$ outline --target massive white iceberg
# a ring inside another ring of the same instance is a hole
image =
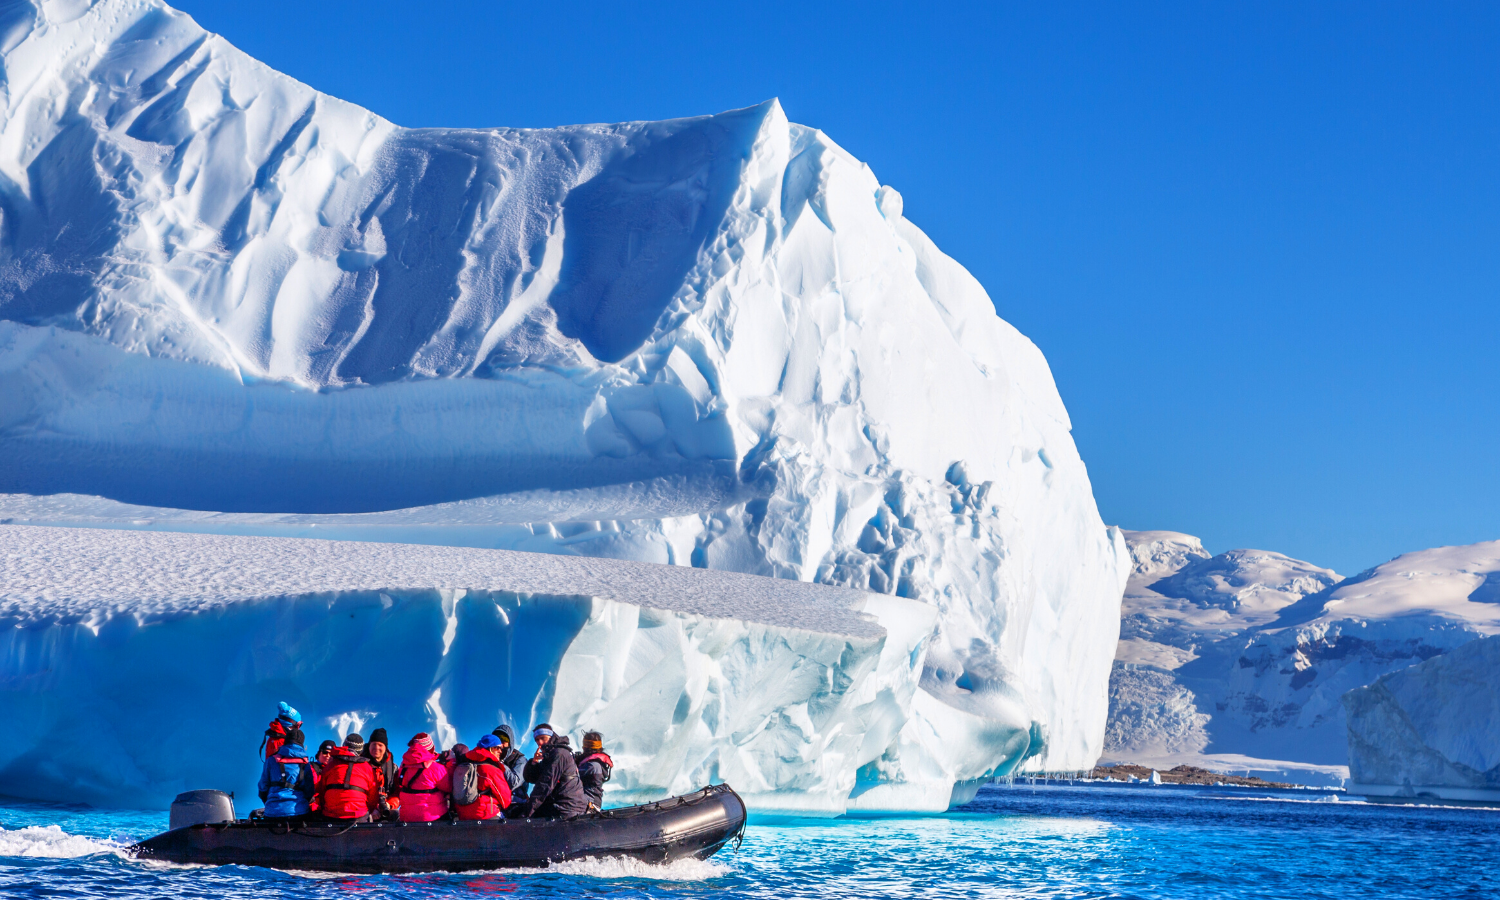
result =
[[[1346,693],[1343,698],[1347,716],[1351,779],[1350,790],[1377,797],[1500,802],[1500,639],[1492,637],[1473,641],[1443,655],[1383,676],[1372,684]]]
[[[1319,781],[1342,770],[1349,758],[1342,695],[1385,674],[1413,665],[1500,630],[1500,605],[1486,598],[1500,578],[1500,541],[1410,553],[1346,580],[1331,571],[1269,551],[1236,550],[1209,558],[1197,538],[1170,532],[1126,532],[1137,563],[1124,597],[1122,634],[1111,684],[1111,709],[1105,756],[1165,763],[1186,762],[1256,770],[1287,779]]]
[[[1050,372],[1038,349],[998,317],[981,286],[902,215],[901,196],[820,132],[788,122],[777,102],[706,118],[540,130],[404,129],[268,69],[156,0],[7,3],[0,17],[0,447],[4,516],[21,521],[404,541],[616,557],[843,585],[922,601],[938,612],[909,720],[866,768],[855,806],[934,809],[998,772],[1089,767],[1101,751],[1109,661],[1129,559],[1121,536],[1101,523]]]

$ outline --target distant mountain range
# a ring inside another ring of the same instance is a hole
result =
[[[1485,635],[1500,633],[1500,541],[1412,552],[1352,577],[1271,551],[1237,550],[1210,556],[1197,537],[1169,531],[1125,532],[1135,565],[1123,599],[1121,638],[1112,674],[1105,760],[1145,761],[1164,767],[1184,763],[1273,774],[1283,779],[1316,782],[1344,778],[1349,757],[1343,694],[1390,673],[1446,653]]]

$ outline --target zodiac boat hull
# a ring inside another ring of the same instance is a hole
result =
[[[639,806],[608,810],[568,820],[515,819],[468,822],[338,824],[308,820],[262,820],[190,825],[157,835],[131,848],[137,858],[183,864],[252,865],[279,869],[361,873],[453,872],[516,867],[544,867],[554,862],[589,857],[626,857],[659,864],[689,857],[705,859],[742,834],[747,812],[739,796],[727,785],[714,785],[691,794]]]

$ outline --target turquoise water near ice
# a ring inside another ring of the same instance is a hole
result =
[[[753,822],[739,851],[661,868],[614,861],[586,861],[549,870],[418,876],[306,876],[240,867],[173,867],[138,863],[123,856],[118,848],[165,828],[166,813],[111,811],[0,801],[0,894],[5,897],[214,898],[453,898],[485,895],[686,898],[711,895],[756,898],[1228,898],[1500,898],[1500,809],[1397,807],[1303,797],[1280,797],[1233,790],[1167,787],[989,786],[966,808],[940,816],[846,820],[772,820]]]

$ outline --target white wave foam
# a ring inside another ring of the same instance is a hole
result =
[[[723,876],[732,871],[727,864],[689,858],[661,864],[647,863],[636,859],[617,857],[598,857],[560,862],[545,868],[530,867],[483,870],[449,874],[464,877],[491,875],[504,876],[559,875],[605,879],[640,879],[660,881],[685,882],[703,881]],[[312,879],[376,877],[345,873],[310,871],[287,871],[288,875]],[[428,878],[446,873],[439,872],[396,876],[406,878]]]
[[[723,876],[731,872],[727,864],[692,858],[682,859],[663,864],[646,863],[635,859],[619,857],[598,857],[562,862],[545,869],[509,870],[513,873],[547,873],[610,879],[630,878],[685,882],[707,880]]]
[[[1474,810],[1500,813],[1500,807],[1468,804],[1418,803],[1376,803],[1370,801],[1335,797],[1306,799],[1300,798],[1266,797],[1239,797],[1213,796],[1205,799],[1218,799],[1242,802],[1305,803],[1325,803],[1335,800],[1340,806],[1379,806],[1398,809],[1402,808],[1456,810]]]
[[[119,853],[125,845],[113,841],[101,840],[67,833],[58,825],[30,826],[14,830],[0,828],[0,857],[74,858],[104,853]]]

